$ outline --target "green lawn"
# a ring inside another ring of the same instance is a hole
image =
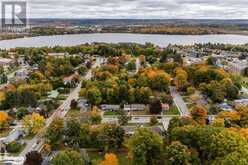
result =
[[[114,116],[119,115],[119,113],[115,111],[105,111],[104,114],[104,116]]]
[[[177,107],[175,105],[171,107],[170,108],[168,111],[163,111],[163,115],[180,115],[180,113]]]
[[[56,99],[57,100],[66,100],[67,96],[66,96],[62,94],[63,95],[59,95]]]
[[[130,114],[133,115],[150,115],[150,113],[148,111],[144,110],[142,111],[131,111]]]
[[[6,130],[1,130],[0,133],[0,138],[3,137],[4,137],[8,136],[11,131],[11,129],[4,129]]]
[[[98,163],[104,159],[104,155],[102,155],[97,152],[88,151],[89,156],[93,162],[93,165],[98,165]],[[130,163],[129,159],[127,157],[127,153],[123,152],[115,154],[117,155],[119,161],[119,165],[129,165]]]
[[[23,151],[26,146],[26,144],[23,144],[18,152],[14,153],[10,153],[11,156],[19,156],[22,151]]]

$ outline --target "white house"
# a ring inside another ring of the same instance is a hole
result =
[[[142,104],[125,104],[124,107],[124,111],[141,111],[145,109],[146,107],[146,105]]]

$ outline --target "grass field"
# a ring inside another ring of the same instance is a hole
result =
[[[177,107],[175,105],[171,107],[170,108],[168,111],[163,111],[163,115],[180,115],[180,113]]]
[[[104,114],[104,116],[114,116],[119,115],[119,113],[115,111],[105,111]]]

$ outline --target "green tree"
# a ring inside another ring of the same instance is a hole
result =
[[[150,118],[150,125],[153,126],[157,124],[158,122],[158,121],[157,117],[154,116]]]
[[[216,65],[217,59],[216,58],[211,56],[211,58],[210,56],[207,60],[207,65]]]
[[[48,143],[52,148],[53,149],[57,148],[61,142],[61,140],[63,133],[64,123],[63,119],[57,118],[55,119],[54,119],[50,126],[47,129],[45,133],[45,136],[46,140]]]
[[[243,72],[244,76],[248,77],[248,67],[246,67]]]
[[[64,131],[65,139],[65,141],[70,147],[79,148],[81,139],[80,138],[80,132],[81,128],[80,123],[74,120],[71,120],[67,122],[66,127]]]
[[[97,138],[100,145],[104,151],[111,151],[116,150],[121,147],[124,140],[124,138],[125,132],[123,128],[117,125],[109,124],[105,125],[104,125],[102,129],[98,135]]]
[[[61,151],[52,159],[51,164],[54,165],[85,165],[84,160],[82,156],[79,152],[72,150],[64,150],[66,151]]]
[[[159,160],[161,156],[163,143],[161,136],[156,133],[155,133],[148,129],[144,128],[138,128],[135,133],[129,140],[128,144],[128,148],[132,158],[132,165],[156,165]]]
[[[21,119],[25,116],[29,114],[28,110],[26,109],[28,108],[22,107],[18,109],[16,113],[16,117],[19,119]]]
[[[97,88],[91,88],[87,90],[87,94],[86,94],[89,101],[91,103],[94,105],[97,105],[101,103],[102,99],[102,95],[99,89]]]
[[[169,124],[168,129],[169,136],[170,134],[170,133],[174,128],[187,126],[190,125],[196,125],[197,123],[190,117],[174,117],[170,120]]]
[[[165,150],[166,164],[173,165],[180,165],[178,164],[185,165],[190,165],[194,160],[194,164],[198,164],[200,163],[199,160],[197,162],[196,155],[194,159],[193,156],[189,149],[186,145],[184,145],[179,142],[172,142]]]
[[[8,82],[8,78],[6,74],[0,74],[0,84],[3,84]]]

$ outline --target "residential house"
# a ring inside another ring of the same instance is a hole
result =
[[[234,101],[234,105],[235,107],[242,106],[248,106],[248,99],[238,99],[240,100],[236,100]]]
[[[141,111],[146,109],[146,105],[142,104],[125,104],[124,107],[124,111]]]
[[[66,52],[62,53],[48,53],[47,55],[50,57],[61,58],[65,58],[63,57],[70,55]]]
[[[169,104],[163,103],[162,104],[162,110],[166,111],[170,109],[170,108]]]
[[[23,79],[28,78],[29,74],[29,71],[26,69],[21,69],[15,72],[15,77],[18,78]]]
[[[65,77],[64,77],[63,81],[65,86],[66,85],[72,86],[76,85],[76,84],[78,80],[78,73],[75,73],[69,76]]]
[[[5,67],[3,68],[6,69],[12,65],[10,64],[14,64],[14,60],[9,58],[0,58],[0,66],[1,66]]]
[[[117,111],[120,110],[120,105],[114,105],[104,104],[100,106],[102,110],[106,111],[107,110]]]

